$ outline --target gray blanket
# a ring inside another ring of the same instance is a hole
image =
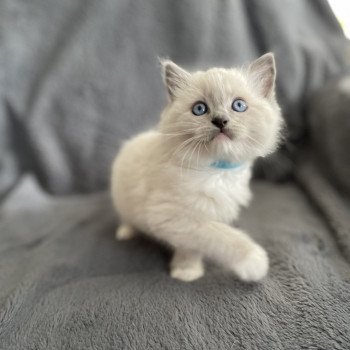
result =
[[[301,139],[307,127],[303,110],[308,97],[330,77],[339,74],[344,66],[344,50],[347,44],[326,1],[258,0],[212,2],[208,0],[194,1],[35,0],[31,1],[5,0],[0,3],[0,349],[350,349],[350,237],[348,216],[349,204],[321,175],[313,161],[307,160],[297,169],[297,181],[280,184],[257,181],[253,183],[254,201],[242,214],[239,224],[268,250],[271,263],[269,275],[261,283],[249,284],[240,282],[231,274],[209,263],[208,273],[198,281],[188,284],[173,280],[169,277],[167,269],[170,252],[153,242],[140,238],[127,242],[115,242],[114,233],[118,221],[111,205],[107,189],[111,160],[125,138],[154,124],[166,99],[156,60],[157,55],[168,56],[186,66],[206,67],[213,64],[229,66],[242,63],[270,50],[276,53],[279,72],[278,89],[292,140]],[[276,164],[270,163],[273,172],[277,173]]]
[[[240,223],[267,249],[271,260],[271,269],[268,277],[259,284],[247,284],[240,282],[232,275],[213,265],[204,278],[192,283],[182,283],[171,279],[167,271],[169,252],[153,243],[139,238],[128,242],[114,241],[115,218],[107,195],[99,194],[79,197],[55,198],[40,192],[28,178],[18,188],[5,202],[1,212],[1,227],[2,239],[0,261],[1,304],[0,317],[1,326],[0,349],[253,349],[348,349],[350,342],[350,281],[349,266],[340,253],[323,221],[306,200],[304,194],[292,184],[278,185],[255,183],[253,187],[255,198],[250,208],[243,213]]]

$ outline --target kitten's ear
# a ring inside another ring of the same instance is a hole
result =
[[[191,74],[180,67],[170,60],[166,60],[160,59],[160,63],[162,67],[162,73],[165,84],[167,88],[170,99],[173,100],[176,94],[177,90],[185,86]]]
[[[248,72],[249,76],[253,79],[253,82],[260,93],[264,97],[268,98],[274,96],[275,85],[276,75],[276,68],[275,61],[273,53],[267,53],[262,56],[256,60],[251,63],[248,68]]]

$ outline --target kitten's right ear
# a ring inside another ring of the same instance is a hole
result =
[[[267,53],[260,57],[256,60],[251,63],[248,68],[248,72],[253,80],[256,89],[260,92],[262,96],[268,98],[274,95],[276,75],[276,68],[275,61],[273,53]]]
[[[160,63],[162,67],[162,73],[165,85],[166,85],[169,96],[172,101],[176,95],[176,90],[183,88],[186,84],[190,76],[190,73],[180,67],[170,60],[164,59],[159,59]]]

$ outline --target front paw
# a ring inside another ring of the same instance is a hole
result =
[[[200,278],[204,275],[204,269],[202,265],[197,265],[199,266],[181,267],[173,267],[171,270],[170,274],[172,278],[178,279],[182,281],[189,282],[196,280]]]
[[[130,226],[126,225],[122,225],[118,227],[115,233],[115,238],[118,240],[123,241],[131,239],[135,237],[136,235],[135,230]]]
[[[254,247],[250,250],[246,256],[239,261],[235,263],[233,267],[233,271],[237,274],[238,277],[244,281],[251,282],[259,281],[260,280],[267,275],[268,270],[269,266],[269,261],[268,256],[266,252],[263,248],[258,245],[254,245]]]

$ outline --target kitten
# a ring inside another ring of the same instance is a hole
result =
[[[185,281],[192,281],[204,275],[203,259],[207,258],[232,271],[244,281],[258,281],[266,275],[268,270],[268,256],[264,249],[256,243],[243,231],[230,225],[238,216],[240,207],[247,205],[251,198],[249,186],[252,164],[255,158],[266,156],[277,148],[282,119],[275,97],[275,63],[273,54],[268,53],[241,70],[216,68],[190,73],[168,60],[161,61],[169,102],[162,114],[160,122],[156,129],[139,134],[126,143],[114,161],[112,172],[112,196],[122,223],[115,235],[120,240],[132,238],[138,230],[171,246],[175,250],[170,266],[170,276]]]

